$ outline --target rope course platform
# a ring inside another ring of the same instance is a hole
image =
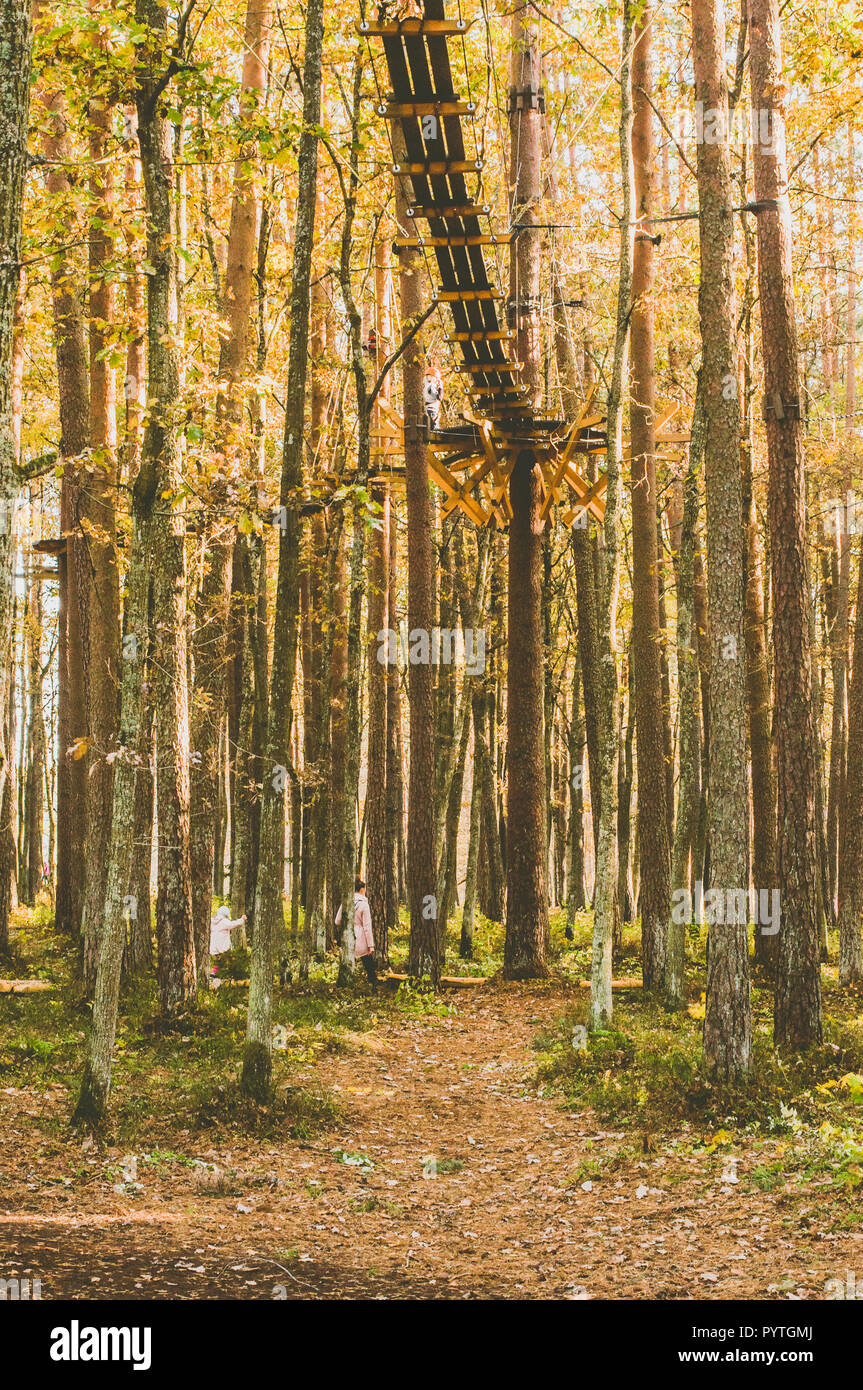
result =
[[[448,39],[463,39],[471,21],[444,19],[442,4],[428,4],[435,16],[387,20],[384,5],[379,9],[379,22],[363,21],[356,26],[361,37],[382,42],[391,90],[378,96],[377,115],[401,126],[405,156],[391,168],[394,176],[412,181],[407,216],[416,233],[395,245],[434,255],[440,283],[433,295],[437,304],[450,306],[453,327],[446,340],[460,350],[470,407],[461,426],[430,432],[422,425],[413,425],[429,440],[429,474],[444,494],[443,515],[459,509],[477,525],[507,526],[512,514],[508,493],[509,479],[520,452],[530,448],[539,464],[543,486],[542,519],[557,505],[567,526],[585,512],[600,522],[604,515],[605,478],[592,479],[578,462],[606,452],[605,418],[592,410],[596,387],[591,388],[575,421],[538,418],[526,388],[518,383],[521,367],[513,355],[516,334],[501,323],[497,310],[502,297],[490,278],[484,248],[509,245],[518,229],[496,232],[483,224],[492,212],[468,186],[468,179],[481,179],[484,160],[467,156],[462,120],[475,118],[475,102],[462,100],[454,88]],[[385,438],[392,442],[406,427],[390,409]]]

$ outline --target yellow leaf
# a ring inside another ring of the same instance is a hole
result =
[[[91,746],[92,740],[89,736],[77,740],[69,750],[74,761],[81,760],[86,754]]]

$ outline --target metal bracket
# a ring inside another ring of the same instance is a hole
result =
[[[512,87],[509,90],[507,113],[511,115],[518,111],[529,110],[537,110],[542,113],[546,112],[544,87],[528,84],[521,88]]]
[[[779,392],[773,392],[768,396],[764,396],[762,417],[765,421],[771,416],[778,421],[786,419],[801,419],[800,398],[784,400]]]
[[[404,439],[405,443],[428,443],[430,431],[428,421],[422,423],[405,423],[404,428]]]
[[[541,313],[541,296],[524,296],[518,300],[508,299],[506,305],[506,311],[507,323],[510,327],[514,325],[520,317]]]

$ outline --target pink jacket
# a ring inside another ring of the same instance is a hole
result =
[[[373,954],[375,950],[370,909],[368,901],[364,894],[356,892],[354,899],[354,917],[355,955],[357,959]],[[335,920],[337,925],[341,922],[342,910],[340,905]]]

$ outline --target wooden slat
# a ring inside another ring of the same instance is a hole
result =
[[[416,206],[407,207],[406,216],[411,219],[423,218],[431,220],[438,219],[490,216],[492,211],[491,206],[472,203],[456,205],[444,205],[438,206],[430,205]]]
[[[388,119],[420,118],[431,115],[442,117],[453,116],[472,115],[474,110],[472,103],[449,99],[434,99],[423,101],[411,101],[407,102],[391,101],[377,107],[378,114]]]
[[[392,166],[393,175],[430,176],[447,176],[451,174],[467,174],[479,172],[484,168],[484,160],[453,159],[447,160],[410,161]]]
[[[487,234],[455,234],[443,236],[430,236],[419,238],[398,239],[392,244],[396,250],[406,250],[423,248],[464,247],[494,245],[507,246],[513,237],[509,234],[498,235],[491,233]]]
[[[468,287],[449,290],[439,286],[435,297],[439,302],[448,303],[455,303],[482,300],[492,301],[501,299],[502,295],[494,289]]]
[[[457,369],[461,373],[487,374],[491,373],[518,374],[521,370],[521,364],[504,361],[480,363],[473,362],[460,364]]]
[[[356,32],[365,37],[398,37],[404,35],[419,35],[428,34],[444,36],[458,36],[466,33],[474,21],[452,20],[439,20],[410,17],[399,21],[378,23],[365,21],[359,22],[355,25]]]
[[[498,341],[508,341],[515,338],[515,333],[509,330],[503,330],[475,331],[456,331],[444,339],[450,343],[472,343]]]

